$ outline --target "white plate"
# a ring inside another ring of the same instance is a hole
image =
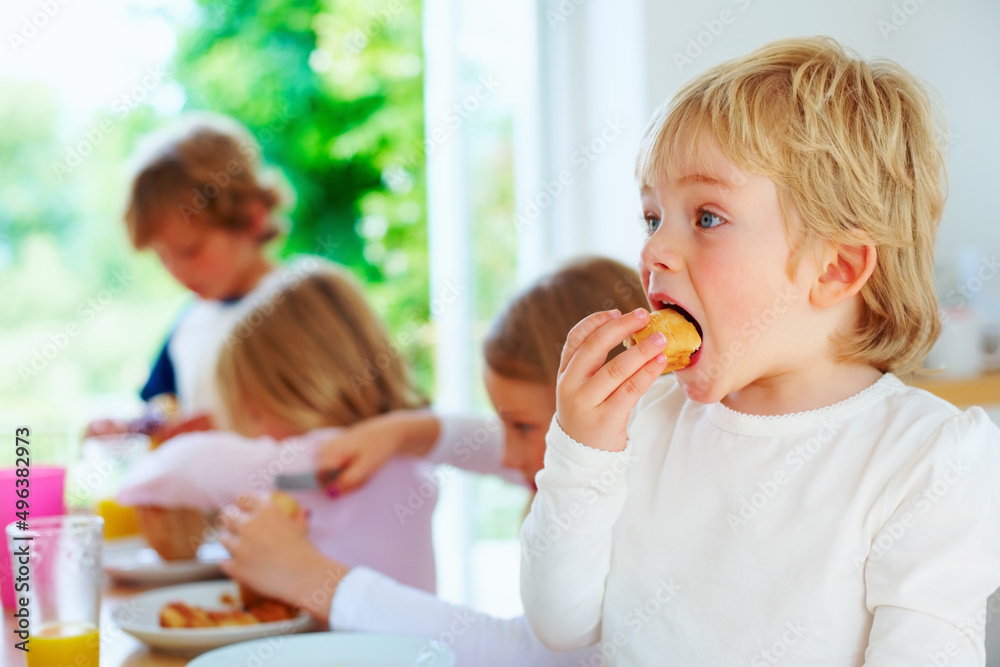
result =
[[[222,577],[219,563],[228,558],[228,553],[223,546],[215,542],[203,544],[198,550],[196,559],[175,561],[163,561],[142,537],[105,540],[103,554],[103,569],[113,580],[152,586],[162,586]]]
[[[180,601],[192,606],[200,606],[206,608],[225,608],[220,596],[228,594],[238,599],[238,588],[235,582],[226,580],[188,584],[157,589],[137,595],[119,604],[112,613],[112,617],[122,629],[150,646],[167,652],[190,656],[212,649],[243,641],[265,637],[278,642],[286,635],[304,631],[313,627],[313,619],[304,611],[295,618],[287,621],[215,628],[164,628],[159,626],[159,613],[165,605],[174,601]]]
[[[452,667],[455,663],[455,654],[438,642],[420,638],[389,635],[330,632],[289,637],[267,638],[215,650],[205,654],[189,663],[187,667],[231,667],[235,665],[264,664],[268,667]]]

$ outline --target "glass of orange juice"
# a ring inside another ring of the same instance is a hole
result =
[[[25,650],[28,667],[52,667],[66,665],[77,667],[99,667],[99,628],[102,575],[101,561],[104,519],[95,515],[73,514],[32,519],[30,515],[25,525],[18,521],[6,526],[7,542],[11,557],[17,603],[13,612],[16,623],[14,642],[17,648]]]
[[[121,505],[115,499],[123,479],[134,462],[150,451],[150,438],[142,434],[128,433],[87,438],[82,443],[80,460],[73,466],[67,479],[67,495],[69,506],[88,510],[103,517],[105,521],[105,538],[110,540],[139,534],[138,522],[134,508]]]

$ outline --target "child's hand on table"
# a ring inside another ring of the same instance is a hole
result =
[[[625,449],[627,438],[626,429],[630,414],[640,398],[665,369],[667,360],[664,354],[667,342],[662,333],[651,335],[605,364],[607,354],[629,336],[646,326],[649,320],[649,312],[641,308],[622,316],[617,310],[594,313],[581,321],[570,332],[562,352],[557,387],[557,421],[567,435],[584,445],[607,451],[621,451]]]

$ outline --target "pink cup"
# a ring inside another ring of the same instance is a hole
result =
[[[66,468],[55,466],[32,465],[29,470],[28,518],[30,523],[32,518],[65,514],[64,492]],[[17,491],[20,487],[16,486],[16,468],[0,468],[0,525],[4,526],[18,520],[16,505],[18,498]],[[0,552],[0,599],[4,608],[15,608],[15,599],[9,552],[5,549]]]

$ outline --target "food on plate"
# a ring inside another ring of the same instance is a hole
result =
[[[252,625],[260,622],[251,614],[239,608],[232,608],[217,610],[209,610],[196,606],[191,606],[181,601],[175,601],[167,604],[161,611],[159,618],[160,626],[166,628],[200,628],[242,625]]]
[[[642,329],[634,334],[624,341],[626,349],[659,331],[667,337],[667,346],[664,352],[667,358],[667,365],[662,373],[666,373],[685,368],[691,363],[691,356],[700,348],[701,338],[694,324],[679,312],[671,308],[651,312],[648,324]]]
[[[296,612],[292,607],[273,600],[265,600],[253,605],[240,604],[232,596],[224,595],[220,597],[221,609],[206,609],[202,607],[189,605],[180,601],[171,602],[164,606],[159,615],[160,626],[166,628],[203,628],[250,625],[294,619]]]
[[[147,505],[135,507],[139,527],[147,541],[164,561],[189,560],[195,558],[198,548],[203,542],[207,522],[202,511],[186,507],[166,507]]]

